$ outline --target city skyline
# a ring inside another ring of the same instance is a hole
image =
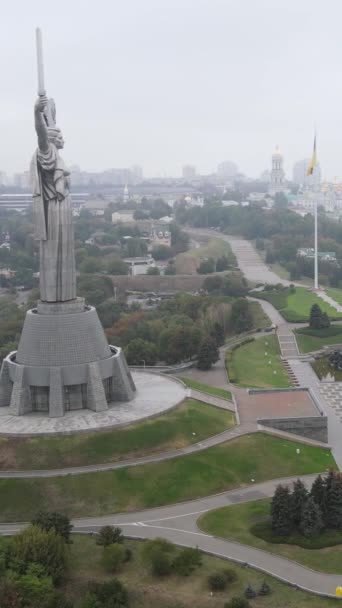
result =
[[[278,143],[283,153],[286,174],[290,176],[293,163],[310,155],[315,122],[318,130],[318,156],[326,178],[342,175],[339,152],[342,142],[342,134],[335,128],[339,120],[341,92],[340,78],[339,24],[342,10],[339,0],[331,0],[329,11],[322,12],[319,1],[302,0],[299,7],[295,0],[274,2],[261,0],[257,3],[215,0],[211,3],[192,0],[159,3],[155,0],[147,0],[143,5],[136,0],[115,6],[107,0],[67,4],[65,0],[60,0],[59,9],[52,15],[49,7],[41,0],[35,0],[27,6],[15,0],[7,8],[3,19],[2,88],[0,122],[0,170],[12,173],[24,171],[29,163],[34,135],[31,124],[31,114],[36,95],[35,26],[40,25],[43,29],[47,93],[56,98],[58,111],[57,122],[67,135],[65,157],[67,163],[80,165],[85,171],[99,171],[107,167],[127,167],[137,163],[143,165],[145,175],[179,175],[183,165],[194,164],[199,174],[212,174],[220,162],[230,158],[245,175],[257,177],[270,166],[272,150]]]

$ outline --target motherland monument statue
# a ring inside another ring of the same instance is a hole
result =
[[[76,297],[76,279],[73,229],[69,173],[58,152],[65,145],[62,134],[56,123],[56,107],[54,101],[46,96],[43,67],[42,36],[38,28],[36,33],[38,78],[38,98],[33,109],[38,146],[31,163],[32,194],[35,228],[35,238],[40,242],[40,298],[36,308],[27,312],[17,351],[13,351],[4,359],[0,373],[0,406],[9,406],[9,414],[22,415],[32,412],[46,412],[52,417],[63,416],[67,411],[87,408],[96,411],[105,411],[111,402],[132,400],[136,389],[122,350],[108,344],[95,308],[85,305],[84,299]]]

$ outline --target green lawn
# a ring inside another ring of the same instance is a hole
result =
[[[239,347],[228,353],[228,373],[230,381],[243,387],[268,388],[285,388],[291,386],[289,378],[284,368],[281,360],[278,339],[272,335],[267,335]],[[276,374],[272,373],[276,370]]]
[[[331,325],[330,327],[324,330],[311,330],[309,327],[295,330],[296,338],[299,349],[301,353],[306,353],[318,350],[327,345],[342,344],[342,325]]]
[[[272,323],[269,317],[264,311],[261,306],[258,302],[249,302],[249,308],[252,314],[253,318],[253,328],[258,329],[262,329],[266,327],[269,327]]]
[[[310,309],[313,304],[318,304],[323,312],[326,312],[331,319],[342,319],[342,313],[338,313],[338,311],[323,300],[313,292],[303,287],[296,287],[294,293],[290,293],[290,289],[273,290],[261,292],[252,292],[251,295],[258,298],[267,300],[275,306],[286,320],[290,322],[307,322],[309,319]]]
[[[326,288],[325,290],[328,296],[329,296],[333,299],[339,304],[342,305],[342,289],[332,288]]]
[[[97,432],[65,436],[30,438],[0,438],[0,469],[43,469],[58,468],[110,462],[183,447],[219,433],[235,424],[234,414],[192,399],[187,399],[184,403],[164,415],[123,428],[104,432]]]
[[[102,472],[46,478],[12,479],[8,478],[0,480],[0,521],[27,521],[40,509],[66,512],[71,517],[93,516],[156,507],[205,496],[249,484],[252,478],[259,482],[274,478],[320,472],[331,466],[336,466],[330,450],[300,444],[301,452],[300,459],[296,453],[297,443],[262,434],[256,433],[189,455],[166,461]]]
[[[216,259],[224,255],[228,257],[230,266],[235,268],[237,264],[236,259],[228,243],[219,238],[210,238],[208,241],[199,247],[190,250],[184,253],[178,254],[175,259],[177,273],[187,274],[191,274],[195,273],[202,259],[211,257]]]
[[[205,514],[198,523],[201,529],[216,536],[227,538],[274,553],[298,562],[315,570],[338,574],[342,574],[342,544],[321,549],[311,549],[289,544],[277,544],[265,541],[252,533],[253,525],[264,520],[268,517],[270,508],[270,499],[265,500],[259,500],[237,505],[222,508]]]
[[[304,319],[308,320],[312,304],[318,304],[323,312],[327,313],[330,318],[342,318],[342,314],[328,304],[314,293],[304,288],[297,288],[294,294],[289,294],[287,298],[287,306],[280,313],[288,320],[295,321],[297,316],[298,319]]]
[[[130,608],[209,608],[221,608],[233,596],[242,596],[245,587],[250,582],[255,589],[259,589],[264,579],[271,588],[271,594],[252,602],[252,606],[263,608],[329,608],[337,606],[339,600],[331,600],[303,592],[282,583],[262,573],[210,555],[202,554],[203,564],[188,577],[172,575],[165,577],[152,577],[143,557],[143,542],[126,539],[125,543],[132,551],[133,559],[125,564],[116,576],[127,586],[130,593]],[[102,548],[97,545],[93,536],[73,535],[73,543],[70,547],[70,572],[63,589],[70,601],[77,602],[85,592],[89,580],[105,580],[112,577],[105,573],[101,564]],[[237,581],[233,583],[223,592],[217,592],[211,597],[206,583],[208,575],[231,567],[236,572]]]
[[[180,378],[187,386],[196,390],[211,394],[215,396],[232,401],[232,394],[230,391],[205,384],[189,378],[180,376]]]

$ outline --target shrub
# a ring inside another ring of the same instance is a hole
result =
[[[261,586],[258,592],[258,595],[262,596],[269,595],[271,591],[269,585],[264,581]]]
[[[111,526],[107,525],[108,526],[104,526],[99,530],[98,535],[96,540],[96,544],[102,546],[106,546],[117,543],[123,543],[124,539],[121,528]]]
[[[198,549],[190,548],[186,548],[181,551],[173,561],[173,568],[176,573],[182,576],[188,576],[198,567],[202,564],[202,557],[200,552]]]
[[[34,525],[38,526],[42,529],[47,531],[52,529],[59,535],[68,543],[70,543],[70,536],[73,526],[70,522],[70,519],[65,515],[58,512],[51,512],[39,511],[36,515],[31,522]]]
[[[120,544],[116,543],[114,544],[108,545],[103,548],[103,553],[101,561],[102,565],[107,572],[113,573],[118,571],[122,565],[125,560],[126,553],[125,548]]]
[[[248,600],[246,598],[240,597],[233,597],[228,602],[224,604],[224,608],[250,608],[250,604]]]
[[[129,604],[129,596],[126,588],[118,579],[114,578],[112,580],[100,583],[101,582],[90,582],[88,586],[88,592],[81,602],[78,608],[126,608]]]
[[[29,565],[33,562],[41,565],[44,569],[47,575],[52,577],[54,583],[59,582],[62,578],[66,568],[66,546],[61,536],[51,529],[47,531],[37,526],[32,525],[15,535],[11,540],[9,546],[9,568],[20,574],[25,574]]]
[[[172,567],[171,557],[166,553],[161,551],[153,554],[151,558],[151,564],[152,574],[160,577],[170,575]]]
[[[238,577],[235,571],[231,568],[227,568],[223,570],[223,572],[226,578],[227,582],[228,583],[232,583],[237,581],[238,579]]]
[[[223,572],[218,572],[210,575],[209,574],[208,581],[208,585],[210,590],[215,591],[222,591],[226,589],[227,584],[227,580]]]
[[[248,584],[245,589],[244,593],[246,598],[251,599],[255,598],[256,597],[256,593],[253,587],[249,584]]]

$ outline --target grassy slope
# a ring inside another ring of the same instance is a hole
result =
[[[320,335],[321,330],[315,332],[313,329],[310,333],[301,333],[304,331],[300,329],[295,331],[296,335],[296,339],[301,353],[306,353],[320,349],[326,345],[342,344],[342,326],[336,325],[329,328],[330,332],[322,332],[325,334],[331,334],[329,335]]]
[[[203,563],[190,577],[171,576],[159,578],[151,576],[142,556],[143,543],[136,541],[125,541],[133,552],[133,559],[122,567],[117,576],[131,591],[130,608],[176,608],[176,606],[184,608],[223,608],[224,602],[228,601],[232,596],[242,596],[244,588],[250,582],[257,590],[261,585],[265,579],[272,590],[272,594],[253,604],[267,608],[314,608],[328,608],[337,605],[338,600],[329,600],[296,590],[263,574],[216,557],[203,554]],[[96,545],[94,537],[75,535],[70,550],[70,574],[64,589],[69,599],[75,602],[86,592],[88,580],[104,580],[111,577],[103,571],[100,563],[102,548]],[[214,597],[209,597],[209,591],[206,582],[207,576],[228,567],[233,568],[239,579],[234,583],[223,593],[215,593]]]
[[[318,304],[322,311],[326,312],[331,319],[342,318],[342,314],[325,302],[314,293],[303,287],[296,287],[295,293],[291,294],[286,289],[279,292],[275,291],[257,292],[251,294],[254,296],[268,301],[274,305],[279,310],[286,320],[293,322],[298,321],[308,321],[311,307],[314,304]]]
[[[192,379],[180,376],[180,378],[187,386],[196,390],[211,394],[215,396],[223,398],[223,399],[232,400],[232,393],[229,391],[224,389],[211,386],[207,384],[202,383]]]
[[[342,305],[342,289],[332,288],[326,288],[325,290],[328,296],[329,296],[333,299],[339,304]]]
[[[225,254],[229,259],[231,266],[236,266],[236,259],[229,244],[221,239],[217,238],[210,238],[208,242],[197,248],[191,249],[184,253],[178,254],[175,259],[177,273],[188,274],[196,273],[196,269],[199,267],[201,259],[212,257],[216,259]]]
[[[249,307],[251,311],[253,318],[253,327],[256,329],[262,329],[266,327],[269,327],[272,323],[268,316],[263,310],[261,306],[258,302],[249,302]]]
[[[259,433],[241,437],[227,443],[190,455],[158,463],[143,465],[96,473],[49,478],[23,479],[0,479],[0,521],[26,521],[34,515],[37,509],[63,511],[72,517],[102,515],[127,510],[135,510],[165,505],[200,497],[248,484],[252,478],[259,482],[274,478],[320,472],[330,466],[335,466],[334,460],[329,450],[310,446],[301,446],[301,456],[299,460],[296,454],[297,443]]]
[[[59,468],[116,461],[130,457],[136,457],[155,452],[171,449],[180,448],[219,433],[235,424],[234,414],[192,399],[187,399],[184,403],[170,412],[156,418],[121,429],[68,436],[13,439],[7,438],[0,438],[0,469],[16,469]]]
[[[275,336],[268,335],[246,344],[234,350],[232,354],[231,362],[229,368],[233,373],[234,382],[241,386],[261,388],[267,388],[274,387],[278,388],[291,386],[288,376],[283,367],[280,357],[280,353],[278,341]],[[271,366],[269,363],[270,359],[272,362]],[[277,373],[273,374],[274,369]],[[267,356],[264,355],[267,351]]]
[[[276,544],[265,541],[257,537],[250,531],[250,527],[257,521],[261,521],[269,515],[270,505],[270,500],[260,500],[212,511],[202,517],[199,523],[200,528],[208,533],[227,538],[265,550],[285,557],[294,560],[315,570],[338,574],[342,574],[342,545],[338,545],[321,549],[306,549],[298,546],[287,544]]]
[[[335,309],[325,302],[315,294],[304,288],[297,288],[294,294],[289,294],[287,301],[287,305],[285,309],[280,312],[293,316],[297,315],[301,318],[309,318],[311,306],[315,303],[319,305],[322,311],[327,313],[329,317],[335,318],[342,317],[341,313],[338,313],[336,309]]]

